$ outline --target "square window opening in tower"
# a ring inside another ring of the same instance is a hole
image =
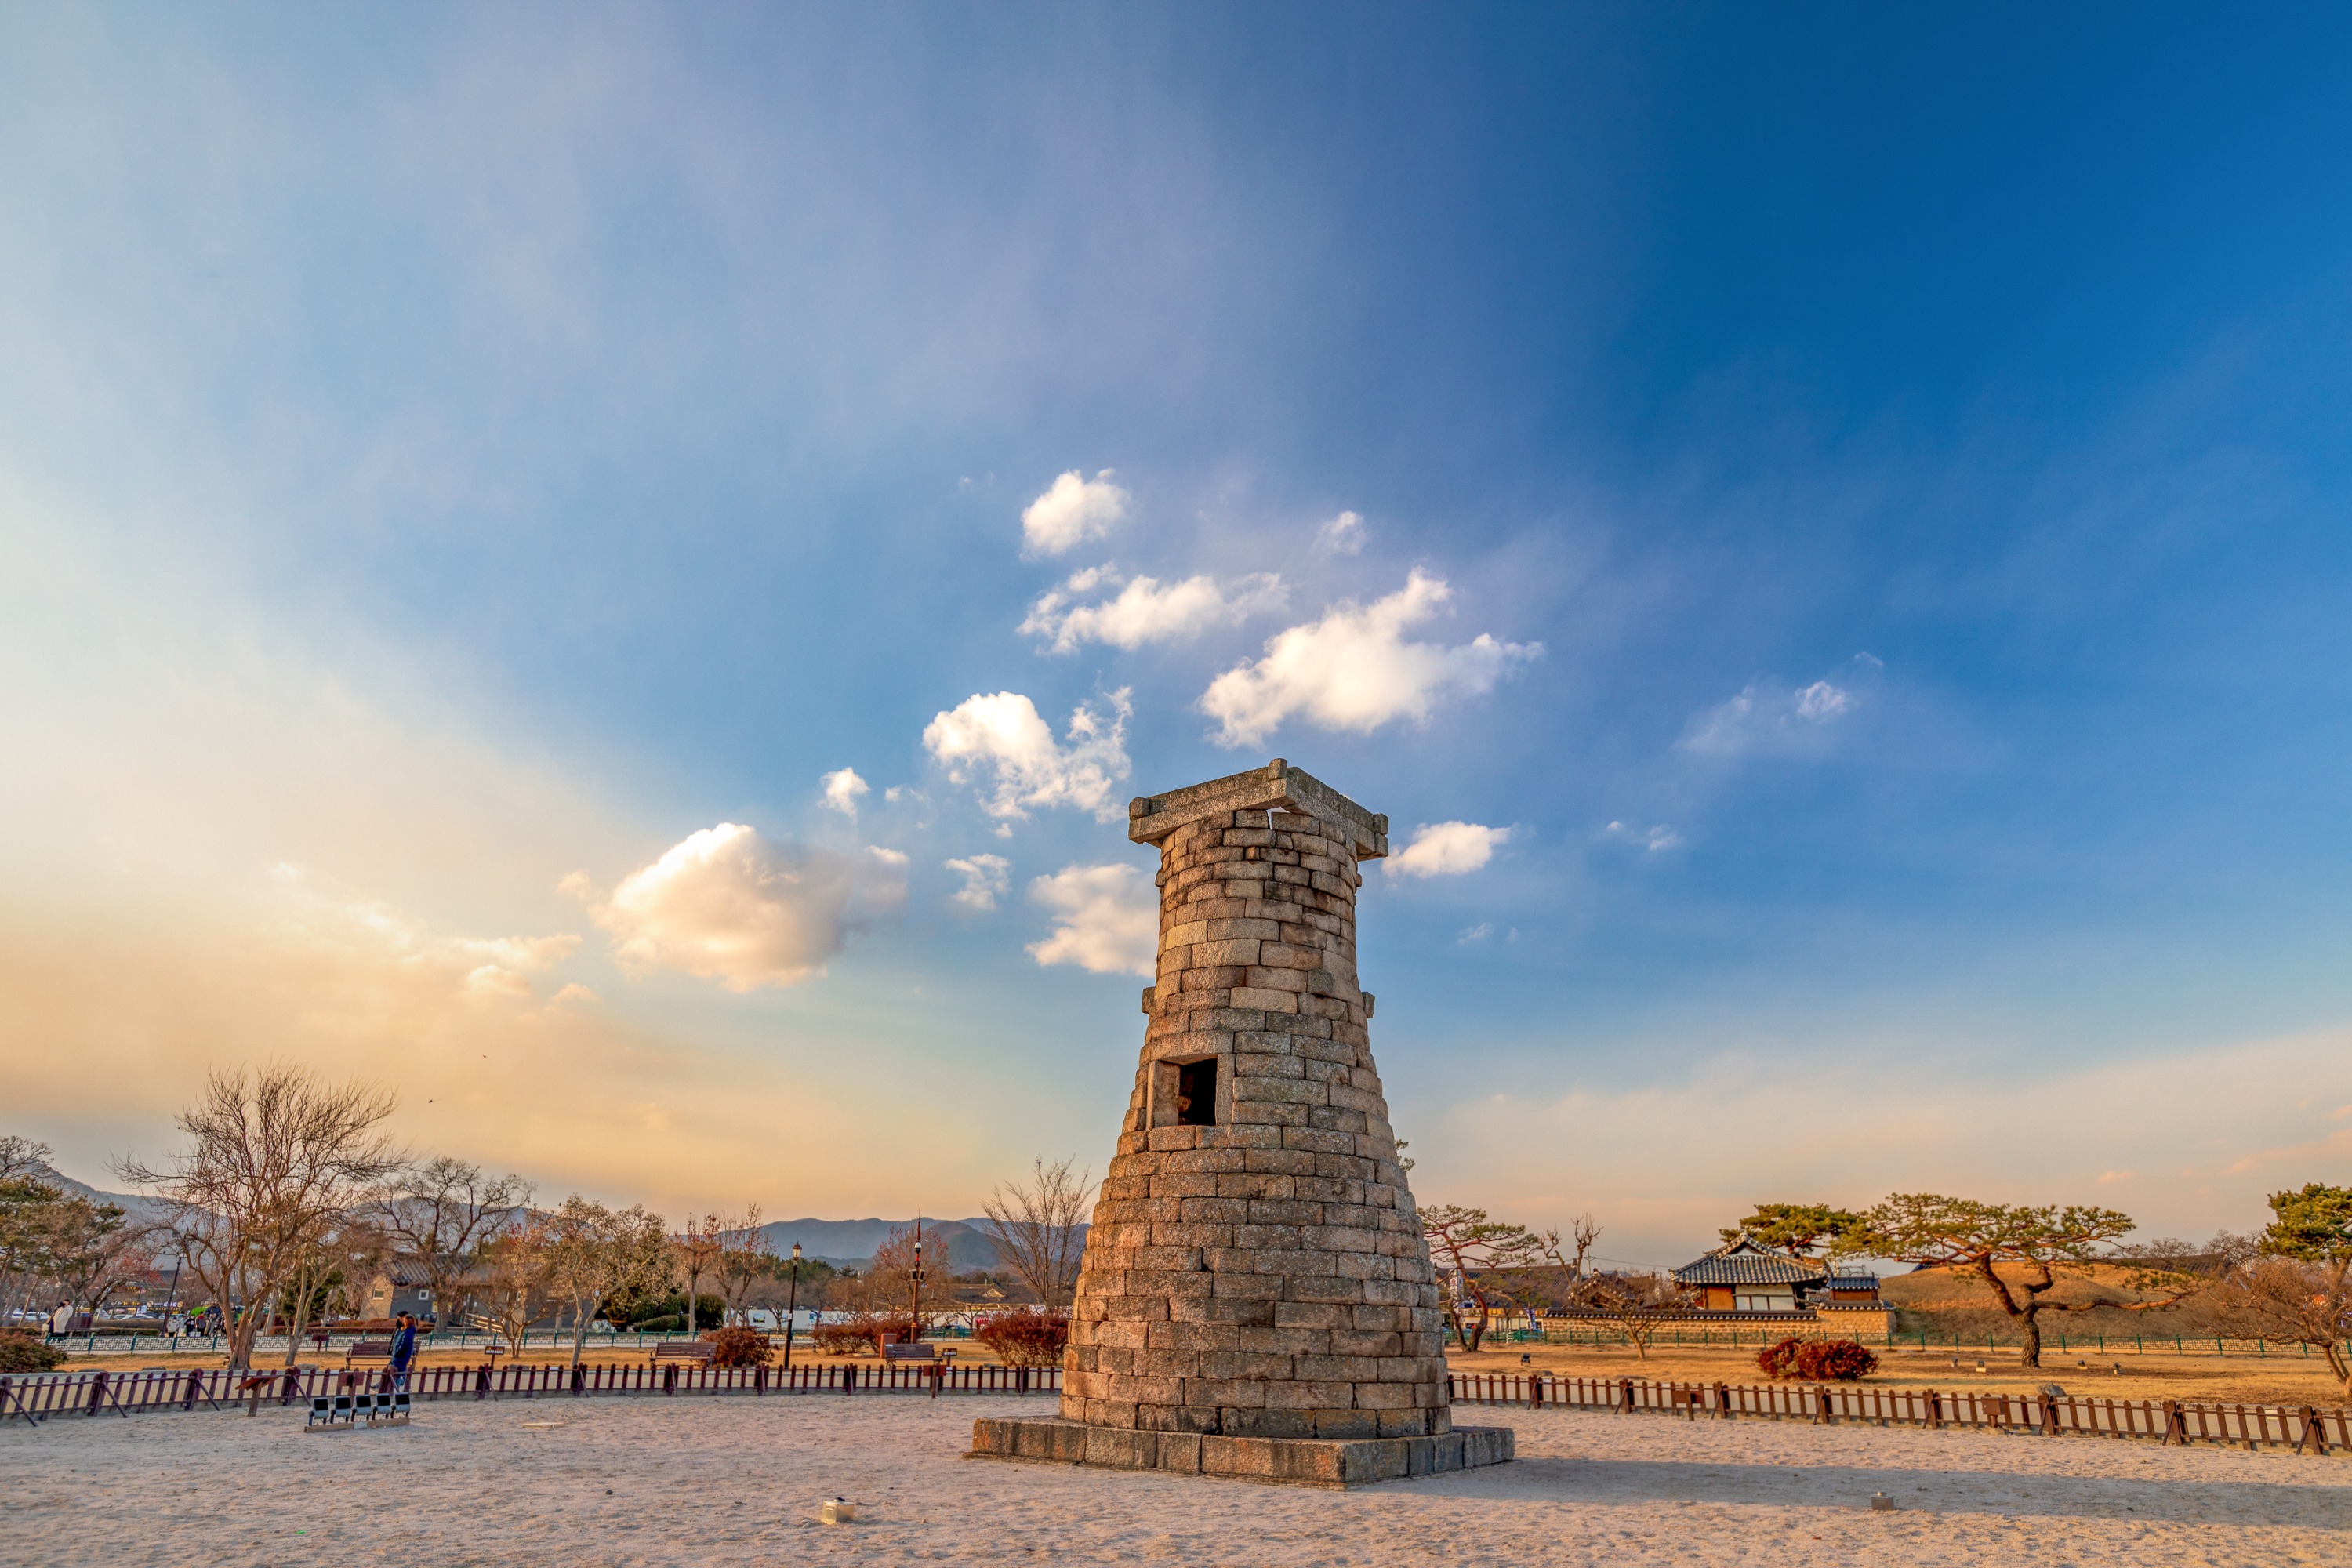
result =
[[[1217,1058],[1212,1058],[1180,1065],[1178,1070],[1178,1125],[1216,1125],[1217,1087]]]

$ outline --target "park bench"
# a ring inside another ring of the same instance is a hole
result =
[[[668,1361],[707,1363],[712,1360],[717,1347],[709,1342],[695,1341],[691,1342],[666,1342],[655,1346],[652,1362],[656,1364]]]
[[[880,1348],[884,1362],[903,1361],[929,1361],[937,1359],[938,1353],[934,1346],[921,1342],[900,1342],[892,1336],[885,1335]]]
[[[349,1347],[346,1356],[346,1368],[351,1367],[362,1361],[389,1363],[393,1343],[389,1339],[356,1341]]]

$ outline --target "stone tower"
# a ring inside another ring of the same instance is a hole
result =
[[[1437,1289],[1368,1044],[1373,997],[1358,987],[1354,921],[1360,862],[1387,854],[1386,820],[1278,759],[1266,767],[1132,802],[1129,837],[1160,848],[1157,982],[1142,994],[1148,1021],[1138,1075],[1087,1241],[1064,1370],[1060,1422],[980,1422],[974,1451],[1343,1485],[1508,1459],[1508,1431],[1452,1429]]]

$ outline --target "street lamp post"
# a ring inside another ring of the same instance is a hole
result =
[[[793,1246],[791,1258],[791,1282],[787,1317],[785,1325],[786,1338],[783,1363],[785,1371],[789,1373],[796,1319],[797,1284],[803,1252],[802,1246],[796,1243]]]
[[[919,1222],[919,1234],[913,1245],[914,1262],[908,1272],[910,1293],[910,1313],[909,1323],[910,1343],[919,1341],[922,1331],[919,1310],[919,1294],[925,1273],[922,1264],[923,1243],[920,1237]]]

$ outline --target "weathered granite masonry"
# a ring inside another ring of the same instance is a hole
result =
[[[1360,862],[1387,854],[1386,821],[1278,759],[1265,768],[1131,802],[1129,837],[1161,849],[1159,962],[1135,1089],[1093,1216],[1076,1293],[1059,1419],[977,1422],[973,1454],[1340,1487],[1508,1461],[1515,1447],[1508,1429],[1452,1427],[1437,1289],[1368,1044],[1374,997],[1358,989],[1354,920]]]

